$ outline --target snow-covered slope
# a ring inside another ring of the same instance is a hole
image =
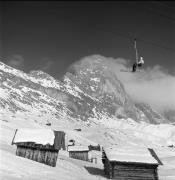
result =
[[[52,180],[57,179],[70,180],[74,179],[79,180],[87,180],[92,179],[96,180],[101,179],[106,179],[103,170],[103,165],[101,161],[101,152],[93,152],[89,155],[97,158],[97,164],[69,158],[67,151],[59,151],[57,163],[55,168],[26,159],[15,155],[16,146],[11,144],[16,128],[24,127],[31,128],[48,128],[62,130],[66,132],[66,145],[69,139],[74,139],[77,145],[87,146],[91,144],[95,145],[98,143],[105,147],[114,146],[125,146],[128,150],[131,147],[137,149],[141,147],[145,148],[149,147],[153,147],[161,160],[164,164],[163,166],[159,166],[158,172],[160,180],[173,180],[175,177],[175,157],[174,159],[175,149],[166,146],[166,137],[170,136],[167,133],[164,138],[160,138],[163,134],[160,135],[161,129],[163,129],[165,133],[169,132],[172,136],[174,130],[169,127],[157,125],[151,125],[154,127],[143,125],[142,129],[139,123],[136,128],[136,124],[131,128],[134,122],[128,120],[126,123],[121,122],[112,127],[111,123],[104,122],[105,125],[101,124],[88,126],[82,122],[73,122],[65,120],[57,122],[50,127],[31,122],[31,119],[22,114],[18,114],[14,117],[6,116],[0,118],[1,125],[0,148],[0,179],[10,180],[17,179],[29,180],[30,179],[34,180],[45,179]],[[149,133],[155,128],[158,133],[157,135],[155,131],[155,137]],[[40,118],[33,117],[36,122],[39,122]],[[82,131],[76,131],[75,128],[80,128]],[[165,143],[164,147],[159,145]],[[135,130],[140,127],[140,130]],[[154,143],[157,142],[157,145]],[[124,147],[123,151],[125,151]]]

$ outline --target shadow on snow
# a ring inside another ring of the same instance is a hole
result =
[[[85,169],[92,175],[96,175],[106,178],[105,174],[104,173],[103,169],[95,168],[97,167],[92,167],[84,166]]]

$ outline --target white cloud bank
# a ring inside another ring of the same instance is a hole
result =
[[[172,109],[175,110],[175,76],[168,74],[167,71],[158,65],[153,66],[155,67],[151,67],[144,69],[143,70],[143,71],[135,73],[129,73],[125,75],[118,73],[117,74],[119,78],[123,83],[126,91],[135,101],[140,102],[144,102],[149,104],[155,109],[159,111],[163,111],[168,109]]]
[[[11,55],[9,58],[8,56],[7,63],[8,65],[17,69],[18,69],[22,70],[24,66],[24,59],[22,55],[16,54]]]

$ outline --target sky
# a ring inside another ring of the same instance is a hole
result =
[[[170,74],[174,73],[175,67],[174,58],[175,60],[175,17],[173,13],[175,9],[174,2],[172,1],[94,1],[23,1],[4,1],[2,4],[1,42],[0,51],[2,57],[2,61],[14,67],[22,70],[26,72],[30,72],[30,70],[35,70],[40,69],[48,73],[57,78],[60,78],[71,64],[87,56],[97,54],[107,57],[119,58],[123,58],[130,61],[130,66],[135,61],[134,38],[136,38],[139,55],[144,57],[145,63],[145,67],[152,67],[156,65],[163,66]]]

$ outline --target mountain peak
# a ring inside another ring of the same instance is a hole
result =
[[[100,113],[107,113],[108,115],[115,116],[119,118],[131,118],[138,122],[143,121],[153,123],[157,123],[164,122],[163,118],[159,114],[152,110],[149,106],[145,106],[141,108],[141,105],[137,107],[136,105],[126,92],[124,87],[121,81],[117,77],[117,76],[114,72],[110,70],[111,65],[108,65],[104,58],[102,56],[94,55],[89,59],[88,57],[84,59],[79,62],[72,65],[66,75],[75,84],[84,92],[97,100],[101,103],[96,104],[96,110]],[[149,115],[150,112],[153,115]]]

